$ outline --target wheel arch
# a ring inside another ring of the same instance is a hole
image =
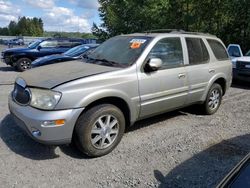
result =
[[[130,126],[133,122],[131,115],[131,110],[128,103],[123,99],[119,97],[111,96],[109,97],[105,97],[98,99],[94,101],[93,101],[86,106],[85,107],[83,111],[80,115],[80,116],[85,112],[95,106],[103,104],[111,104],[115,106],[121,110],[124,115],[125,120],[126,124],[126,127]]]
[[[202,101],[205,101],[210,88],[211,88],[214,83],[216,83],[218,84],[222,87],[223,95],[226,93],[227,87],[227,80],[224,74],[219,74],[221,75],[216,75],[212,78],[211,78],[205,91],[202,97]]]

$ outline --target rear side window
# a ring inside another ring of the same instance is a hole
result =
[[[208,62],[209,58],[209,55],[206,47],[202,39],[198,38],[186,38],[187,48],[188,48],[189,64],[192,65],[202,64]]]
[[[58,42],[58,47],[65,48],[71,48],[71,42],[68,40],[61,40],[59,41]]]
[[[218,41],[210,39],[207,39],[208,42],[215,56],[218,60],[226,60],[228,59],[228,55],[225,49],[222,44]]]

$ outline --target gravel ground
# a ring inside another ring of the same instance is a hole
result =
[[[110,154],[100,158],[91,159],[81,155],[73,146],[61,146],[57,147],[45,146],[35,142],[31,139],[21,130],[17,126],[9,114],[7,106],[7,98],[8,94],[13,88],[12,83],[18,73],[0,62],[0,175],[0,187],[215,187],[220,181],[250,150],[250,88],[249,84],[242,84],[233,85],[225,96],[221,107],[217,113],[211,116],[205,116],[201,115],[195,106],[162,115],[138,122],[135,126],[129,129],[116,149]]]

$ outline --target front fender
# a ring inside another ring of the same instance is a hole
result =
[[[113,97],[121,99],[128,105],[130,112],[130,120],[131,122],[135,122],[137,118],[138,118],[140,105],[139,104],[139,97],[130,98],[127,94],[121,91],[112,89],[105,89],[101,90],[98,90],[86,96],[79,102],[78,106],[81,107],[85,107],[98,100],[106,98],[111,98]]]

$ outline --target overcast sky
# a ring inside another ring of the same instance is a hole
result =
[[[17,21],[19,16],[34,17],[38,17],[42,18],[44,25],[44,29],[47,31],[71,31],[90,32],[93,22],[100,23],[100,19],[98,13],[98,4],[97,0],[0,0],[0,27],[4,27],[8,25],[11,19]]]

